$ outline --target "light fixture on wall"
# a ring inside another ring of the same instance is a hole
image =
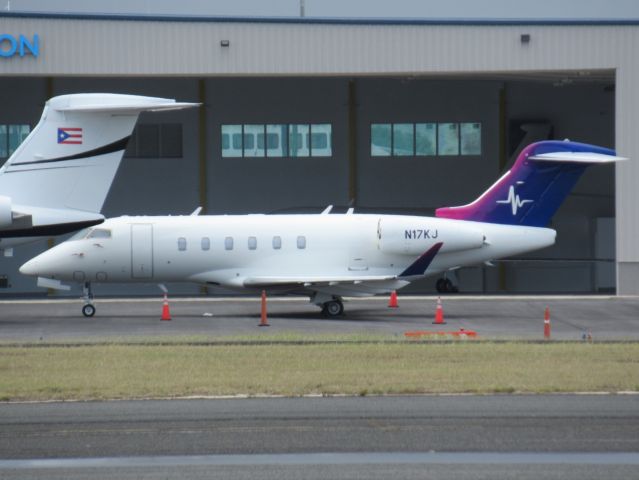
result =
[[[230,41],[228,40],[221,40],[220,42],[220,46],[223,47],[229,47],[230,45]]]
[[[529,34],[521,34],[520,39],[520,41],[522,45],[526,45],[530,43],[531,37],[531,35]]]

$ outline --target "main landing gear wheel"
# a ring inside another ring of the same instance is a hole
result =
[[[95,315],[96,309],[94,305],[90,304],[85,304],[82,308],[82,312],[85,317],[91,317]]]
[[[458,293],[458,288],[454,285],[450,279],[446,278],[439,278],[436,283],[436,289],[438,293]]]
[[[343,303],[339,300],[331,300],[323,304],[322,313],[328,316],[333,317],[338,316],[343,314],[344,310]]]

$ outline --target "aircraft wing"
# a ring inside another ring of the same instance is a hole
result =
[[[398,276],[366,276],[360,275],[358,276],[328,276],[324,277],[320,276],[261,276],[251,277],[244,279],[243,285],[248,288],[288,287],[304,287],[306,288],[320,286],[333,286],[341,284],[350,284],[355,285],[367,282],[375,282],[392,280],[396,280]]]
[[[330,295],[349,296],[367,296],[382,293],[401,288],[410,282],[395,276],[360,276],[310,277],[286,276],[270,276],[246,278],[243,283],[244,287],[252,288],[267,289],[286,292],[322,292]]]
[[[403,271],[397,275],[364,275],[366,274],[339,276],[258,276],[245,278],[242,285],[247,288],[296,289],[302,289],[322,292],[334,295],[367,295],[386,292],[404,286],[414,279],[422,277],[444,243],[439,242],[425,252]]]

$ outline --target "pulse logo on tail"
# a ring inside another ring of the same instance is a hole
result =
[[[501,204],[511,204],[512,215],[515,216],[517,213],[518,209],[528,203],[532,203],[534,200],[527,199],[521,200],[519,196],[515,192],[515,188],[512,184],[509,189],[508,195],[507,199],[503,200],[496,200],[496,203]],[[525,182],[519,181],[515,184],[519,185]]]
[[[591,165],[614,162],[624,158],[616,156],[614,150],[591,145],[568,141],[547,140],[531,144],[522,150],[512,168],[474,201],[466,205],[455,207],[444,207],[436,210],[437,217],[491,223],[545,227],[579,179],[584,170]],[[522,199],[516,190],[528,198]],[[510,205],[510,215],[504,205]]]
[[[82,144],[83,137],[83,133],[82,128],[74,128],[67,127],[63,128],[58,128],[57,133],[57,144]]]

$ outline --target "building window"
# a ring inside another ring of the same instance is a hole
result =
[[[481,123],[476,122],[458,123],[415,123],[371,124],[371,157],[392,156],[460,156],[481,155]]]
[[[393,124],[393,156],[414,156],[414,128],[413,124]]]
[[[248,238],[248,249],[251,250],[256,250],[257,246],[257,241],[256,237],[252,236],[251,236],[249,237]]]
[[[233,242],[233,237],[226,237],[225,240],[224,245],[225,243],[225,250],[233,250],[233,246],[234,240]]]
[[[454,156],[459,155],[459,125],[456,123],[438,123],[438,155],[442,156],[446,156],[450,155]]]
[[[461,123],[460,126],[461,148],[461,155],[481,155],[481,123]]]
[[[222,125],[222,157],[242,157],[242,125]]]
[[[306,247],[306,237],[304,236],[298,236],[297,239],[297,248],[300,249],[305,249]]]
[[[0,125],[0,158],[6,158],[10,157],[24,140],[26,139],[30,132],[31,127],[27,124],[11,124],[7,125]]]
[[[178,239],[178,250],[181,251],[186,251],[187,247],[187,243],[186,238],[182,237],[181,237],[179,238]]]
[[[222,125],[221,136],[222,157],[226,158],[241,157],[249,158],[262,157],[332,157],[332,124],[245,124],[243,125]]]
[[[265,139],[264,125],[243,125],[243,157],[265,157],[265,146],[264,137]]]
[[[183,158],[183,149],[182,126],[181,124],[160,124],[160,158]]]
[[[266,126],[267,143],[266,145],[267,157],[286,157],[288,154],[288,126],[285,124],[270,124]]]
[[[202,237],[201,242],[201,249],[204,251],[208,251],[210,248],[210,238],[208,237]]]
[[[134,130],[129,140],[125,154],[126,157],[142,158],[182,158],[183,152],[182,124],[138,124]]]
[[[415,133],[416,155],[419,156],[436,156],[436,124],[432,123],[417,123],[415,126]]]
[[[308,142],[307,140],[310,132],[310,126],[307,124],[291,124],[289,127],[289,156],[293,158],[298,157],[308,157],[310,153]]]
[[[328,157],[332,156],[331,124],[311,124],[310,129],[311,130],[310,137],[310,151],[312,157]]]
[[[371,156],[390,156],[392,143],[391,128],[391,124],[371,124]]]
[[[282,244],[281,237],[279,236],[274,236],[272,240],[272,245],[273,249],[281,249]]]

